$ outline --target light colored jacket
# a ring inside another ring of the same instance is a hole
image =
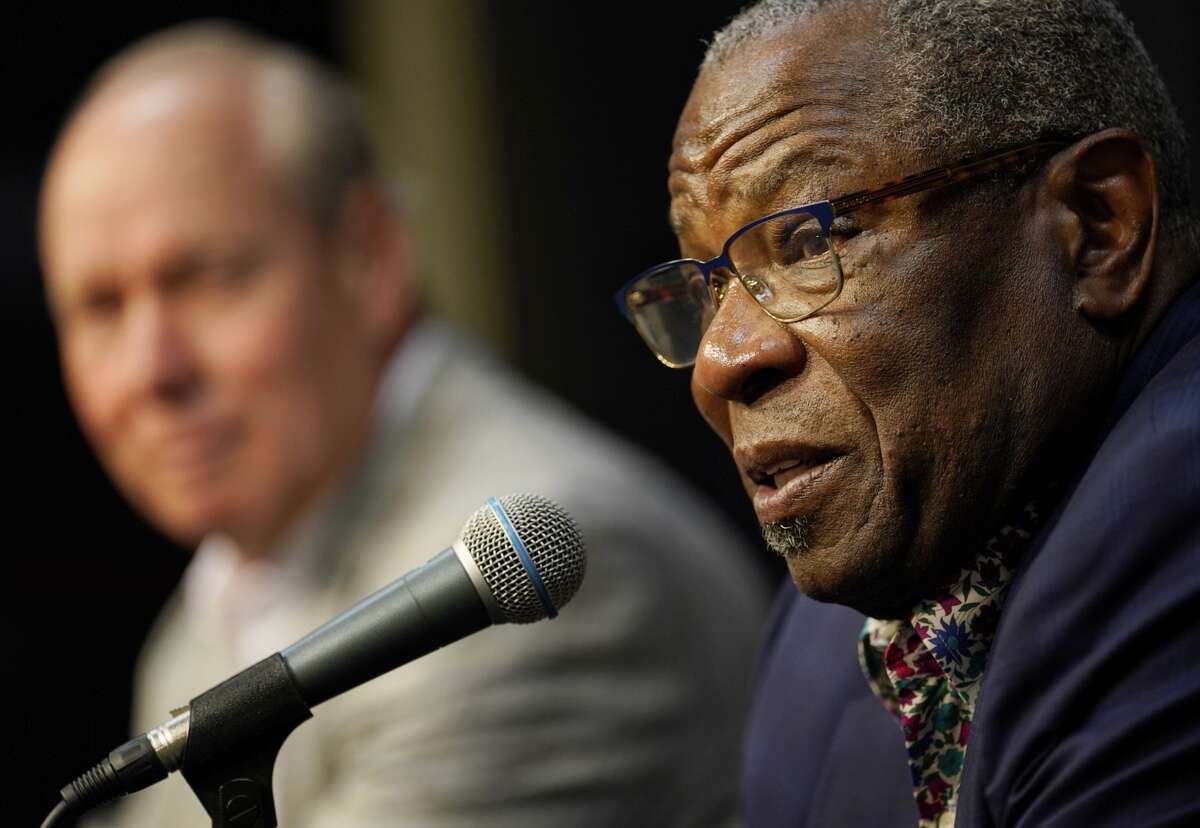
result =
[[[366,459],[305,543],[327,551],[315,573],[313,588],[295,602],[288,631],[293,640],[451,544],[464,520],[490,496],[523,491],[549,496],[576,518],[589,549],[588,574],[577,596],[554,621],[492,627],[322,704],[284,745],[275,773],[275,796],[284,828],[372,828],[373,826],[679,826],[726,825],[734,813],[741,728],[765,603],[747,551],[676,478],[472,349],[450,341],[415,409],[410,401],[387,400],[387,384]],[[168,602],[145,646],[136,676],[135,733],[165,720],[171,710],[247,665],[218,643],[211,630],[197,629],[178,594]],[[121,828],[201,828],[210,822],[186,784],[177,775],[124,801],[112,816]],[[410,403],[407,416],[392,416],[402,402]]]

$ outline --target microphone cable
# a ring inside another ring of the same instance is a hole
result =
[[[66,801],[61,799],[41,824],[41,828],[59,828],[68,824],[66,820],[72,815],[70,807]]]

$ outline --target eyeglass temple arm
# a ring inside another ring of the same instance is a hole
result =
[[[833,199],[830,203],[835,214],[843,214],[864,205],[879,203],[911,194],[973,179],[1042,155],[1050,151],[1067,146],[1066,142],[1053,141],[1035,143],[964,161],[958,164],[914,175],[876,189],[859,191]]]

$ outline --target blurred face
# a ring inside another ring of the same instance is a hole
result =
[[[702,414],[730,449],[757,514],[803,592],[879,615],[899,615],[931,592],[995,529],[1064,414],[1051,405],[1054,369],[1050,333],[1066,324],[1070,295],[1043,252],[1053,248],[1047,236],[1021,220],[1028,187],[1007,202],[993,203],[968,188],[906,198],[835,219],[833,233],[847,282],[840,298],[810,319],[788,325],[772,321],[735,281],[705,335],[692,376],[692,394]],[[704,260],[719,254],[724,240],[743,224],[771,212],[883,184],[958,159],[905,157],[889,138],[887,108],[875,102],[887,72],[869,41],[869,23],[827,15],[741,47],[727,62],[703,70],[679,123],[670,168],[672,211],[683,255]]]
[[[337,247],[277,187],[257,145],[248,108],[236,85],[169,78],[103,96],[78,117],[55,152],[43,197],[42,244],[48,292],[59,334],[62,364],[69,395],[85,431],[112,476],[135,505],[178,541],[192,542],[213,529],[229,532],[249,551],[268,543],[330,480],[356,446],[371,395],[372,356],[341,273]]]

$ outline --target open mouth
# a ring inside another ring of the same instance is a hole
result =
[[[793,446],[773,453],[770,458],[764,452],[762,461],[744,464],[745,473],[756,486],[752,499],[758,517],[765,522],[785,521],[811,513],[834,480],[839,477],[838,470],[845,466],[846,453],[836,449]]]
[[[806,449],[800,451],[794,456],[764,465],[747,465],[745,469],[748,477],[757,485],[777,489],[781,489],[791,481],[817,470],[845,454],[831,449]]]

